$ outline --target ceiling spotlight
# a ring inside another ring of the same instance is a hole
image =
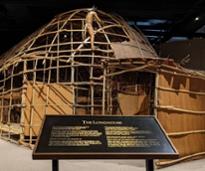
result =
[[[195,17],[195,21],[198,21],[199,19],[199,17]]]

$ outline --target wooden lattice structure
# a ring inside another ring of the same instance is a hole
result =
[[[57,114],[62,115],[66,114],[77,115],[113,114],[124,115],[155,114],[159,119],[170,136],[181,155],[182,159],[187,156],[200,155],[204,154],[205,148],[204,136],[205,130],[205,114],[203,105],[205,94],[205,75],[187,70],[177,65],[172,61],[165,59],[160,59],[151,46],[141,33],[131,28],[127,24],[122,18],[108,14],[98,10],[90,9],[78,9],[61,14],[57,16],[49,23],[21,42],[15,47],[1,57],[0,64],[0,136],[5,139],[27,145],[32,146],[36,139],[43,118],[45,114]],[[199,143],[193,152],[190,144],[194,142],[196,136]],[[197,87],[193,90],[194,83],[193,80],[197,80]],[[164,160],[161,165],[171,163]],[[194,108],[189,108],[189,103]],[[192,125],[187,128],[186,124]],[[176,120],[177,126],[173,124]],[[189,145],[184,141],[189,141]]]
[[[137,57],[141,58],[148,57],[153,58],[157,56],[153,49],[140,33],[130,28],[120,17],[112,16],[101,11],[95,11],[91,9],[81,9],[70,11],[57,16],[50,22],[32,35],[21,42],[15,47],[7,53],[2,56],[0,63],[1,67],[0,69],[1,117],[1,136],[10,140],[13,139],[25,143],[32,144],[38,134],[39,127],[41,124],[42,119],[45,114],[92,114],[90,115],[112,112],[111,107],[111,102],[107,107],[108,98],[105,91],[105,80],[103,76],[105,73],[104,60],[110,58],[116,58],[116,52],[119,53],[119,49],[123,50],[127,48],[126,52],[120,52],[122,57]]]

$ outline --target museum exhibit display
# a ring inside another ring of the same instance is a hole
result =
[[[12,49],[1,56],[0,63],[0,136],[4,139],[33,147],[39,132],[40,127],[45,114],[62,115],[152,115],[156,116],[179,152],[180,158],[176,160],[157,161],[157,165],[162,166],[168,165],[191,158],[198,158],[205,155],[205,107],[204,103],[205,99],[205,74],[197,71],[184,68],[170,59],[160,58],[140,31],[132,28],[119,16],[109,14],[99,10],[92,8],[90,9],[78,9],[70,11],[57,15],[54,19],[18,44]]]

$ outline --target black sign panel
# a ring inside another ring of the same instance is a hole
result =
[[[155,117],[151,116],[58,116],[48,115],[45,119],[40,135],[33,153],[33,159],[141,159],[150,159],[173,158],[177,158],[178,154],[177,153],[158,122]]]

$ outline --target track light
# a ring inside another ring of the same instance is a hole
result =
[[[199,17],[195,17],[195,19],[193,20],[198,21],[199,19]]]

